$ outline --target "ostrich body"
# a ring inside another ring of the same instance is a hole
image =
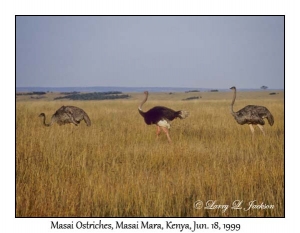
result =
[[[40,113],[39,117],[43,117],[43,123],[44,125],[49,127],[50,126],[55,122],[60,125],[68,124],[70,123],[75,125],[76,126],[81,122],[79,121],[84,120],[88,127],[89,125],[90,127],[91,123],[89,116],[88,116],[85,111],[80,108],[73,106],[63,106],[57,110],[52,116],[51,119],[51,121],[48,125],[46,122],[46,117],[44,113]]]
[[[240,110],[236,112],[233,111],[233,106],[235,102],[236,96],[236,87],[231,87],[230,89],[234,90],[233,99],[231,105],[231,113],[237,122],[237,123],[241,125],[248,124],[252,133],[252,134],[254,138],[254,129],[253,125],[257,125],[260,129],[262,132],[264,136],[265,134],[263,127],[265,124],[264,118],[267,118],[268,121],[271,126],[274,124],[274,118],[273,116],[267,108],[263,106],[252,105],[248,105]]]
[[[179,111],[175,111],[169,108],[161,106],[157,106],[152,108],[146,112],[145,113],[142,109],[143,104],[147,101],[148,97],[148,90],[143,93],[145,94],[145,98],[141,103],[138,108],[138,110],[141,115],[144,119],[144,120],[147,125],[156,124],[157,126],[157,138],[160,133],[161,129],[164,131],[167,137],[169,142],[171,142],[171,139],[169,135],[168,129],[170,129],[170,122],[176,118],[178,118],[183,119],[185,118],[190,114],[186,111],[181,110]]]

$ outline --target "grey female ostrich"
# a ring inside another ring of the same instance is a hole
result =
[[[88,126],[92,125],[89,117],[84,110],[81,109],[77,107],[71,106],[63,106],[57,110],[52,116],[51,118],[51,122],[48,124],[44,121],[46,121],[45,117],[46,118],[45,114],[43,113],[40,114],[39,117],[43,117],[43,123],[44,125],[49,127],[50,126],[54,123],[56,122],[57,123],[60,125],[69,124],[67,123],[72,123],[76,126],[81,122],[79,121],[84,120],[87,125]]]
[[[254,129],[253,125],[257,125],[260,129],[262,132],[264,136],[265,134],[263,127],[264,123],[265,125],[264,118],[267,118],[268,121],[271,126],[274,124],[274,120],[273,116],[267,108],[263,106],[249,105],[236,112],[233,111],[233,106],[235,102],[236,96],[236,87],[232,86],[234,87],[229,88],[234,91],[233,98],[231,105],[231,113],[234,117],[238,124],[242,125],[244,124],[248,124],[252,133],[252,139],[254,136]]]
[[[169,135],[168,129],[170,129],[170,122],[176,118],[178,118],[183,119],[185,118],[190,114],[186,111],[181,110],[179,111],[175,111],[169,108],[161,106],[157,106],[150,109],[149,111],[145,112],[142,109],[143,104],[147,101],[148,97],[148,90],[143,93],[145,94],[145,98],[141,103],[138,108],[138,110],[141,115],[144,119],[144,120],[147,125],[156,124],[157,126],[157,138],[160,133],[160,129],[162,129],[165,133],[167,137],[169,142],[171,142],[171,139]]]

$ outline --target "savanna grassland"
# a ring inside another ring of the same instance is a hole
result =
[[[272,96],[266,91],[259,92],[238,92],[234,110],[236,111],[249,104],[265,105],[274,116],[275,122],[272,128],[266,121],[264,138],[259,129],[255,126],[255,139],[252,141],[250,128],[246,125],[242,126],[236,123],[229,110],[232,96],[232,92],[220,93],[150,93],[148,101],[144,106],[145,111],[157,105],[166,106],[176,110],[184,109],[190,112],[190,116],[183,120],[177,119],[173,121],[170,133],[173,143],[169,144],[163,132],[156,140],[156,127],[146,125],[136,109],[143,98],[143,93],[131,94],[131,98],[127,100],[85,101],[17,100],[16,105],[16,217],[23,217],[152,217],[209,217],[284,217],[284,92]],[[46,113],[48,123],[52,115],[61,105],[72,105],[85,109],[93,124],[88,128],[83,121],[79,126],[70,125],[45,127],[38,115],[42,112]],[[214,209],[204,209],[200,204],[200,199],[205,207],[207,201],[215,200]],[[255,205],[274,206],[266,209],[249,208],[251,200]],[[242,209],[230,209],[234,200],[240,200]],[[185,101],[181,99],[195,95],[202,95],[200,99]],[[228,210],[221,209],[216,205],[229,205]]]

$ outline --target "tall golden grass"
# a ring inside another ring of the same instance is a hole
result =
[[[266,106],[272,113],[276,122],[271,128],[266,121],[265,136],[255,127],[255,140],[251,141],[251,132],[248,126],[238,125],[230,114],[229,108],[231,93],[218,100],[210,99],[202,99],[190,101],[181,101],[172,95],[172,99],[155,99],[155,95],[151,95],[144,107],[145,111],[158,104],[178,110],[183,109],[190,112],[190,116],[183,120],[173,120],[170,133],[173,143],[169,144],[165,135],[161,134],[157,141],[155,136],[156,127],[146,125],[137,110],[142,94],[131,100],[97,101],[68,101],[62,102],[48,101],[16,102],[16,217],[42,216],[57,217],[63,216],[72,217],[152,217],[200,217],[204,216],[215,217],[264,217],[284,217],[284,107],[283,98],[254,98],[243,99],[238,97],[234,109],[238,110],[248,104],[256,104]],[[71,125],[46,127],[42,125],[42,120],[38,118],[38,114],[45,111],[48,123],[52,114],[63,104],[77,106],[84,109],[90,117],[93,126],[87,127],[83,121],[78,127]],[[214,200],[216,205],[229,205],[228,210],[216,209],[204,209],[208,200]],[[251,200],[258,204],[273,205],[274,209],[247,209]],[[236,200],[241,200],[243,209],[230,209],[231,204]],[[203,208],[194,208],[200,199],[203,203]]]

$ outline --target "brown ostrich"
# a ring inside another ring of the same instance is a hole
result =
[[[237,122],[237,123],[241,125],[248,124],[252,133],[252,139],[254,136],[254,129],[253,125],[257,125],[264,135],[265,135],[264,129],[263,128],[264,123],[265,125],[264,118],[267,118],[268,121],[271,126],[274,124],[274,118],[273,116],[267,108],[263,106],[252,105],[248,105],[240,110],[236,112],[233,111],[233,106],[235,102],[236,96],[236,87],[232,86],[234,87],[229,88],[234,91],[233,98],[231,105],[231,113]]]
[[[52,116],[51,119],[51,121],[48,125],[46,122],[46,117],[44,113],[42,113],[38,116],[43,118],[43,123],[44,125],[49,127],[50,126],[54,123],[56,122],[57,124],[62,125],[68,124],[70,123],[75,125],[76,126],[81,122],[79,121],[84,120],[88,127],[89,125],[90,127],[91,123],[89,116],[88,116],[85,111],[80,108],[73,106],[63,106],[57,110]]]

